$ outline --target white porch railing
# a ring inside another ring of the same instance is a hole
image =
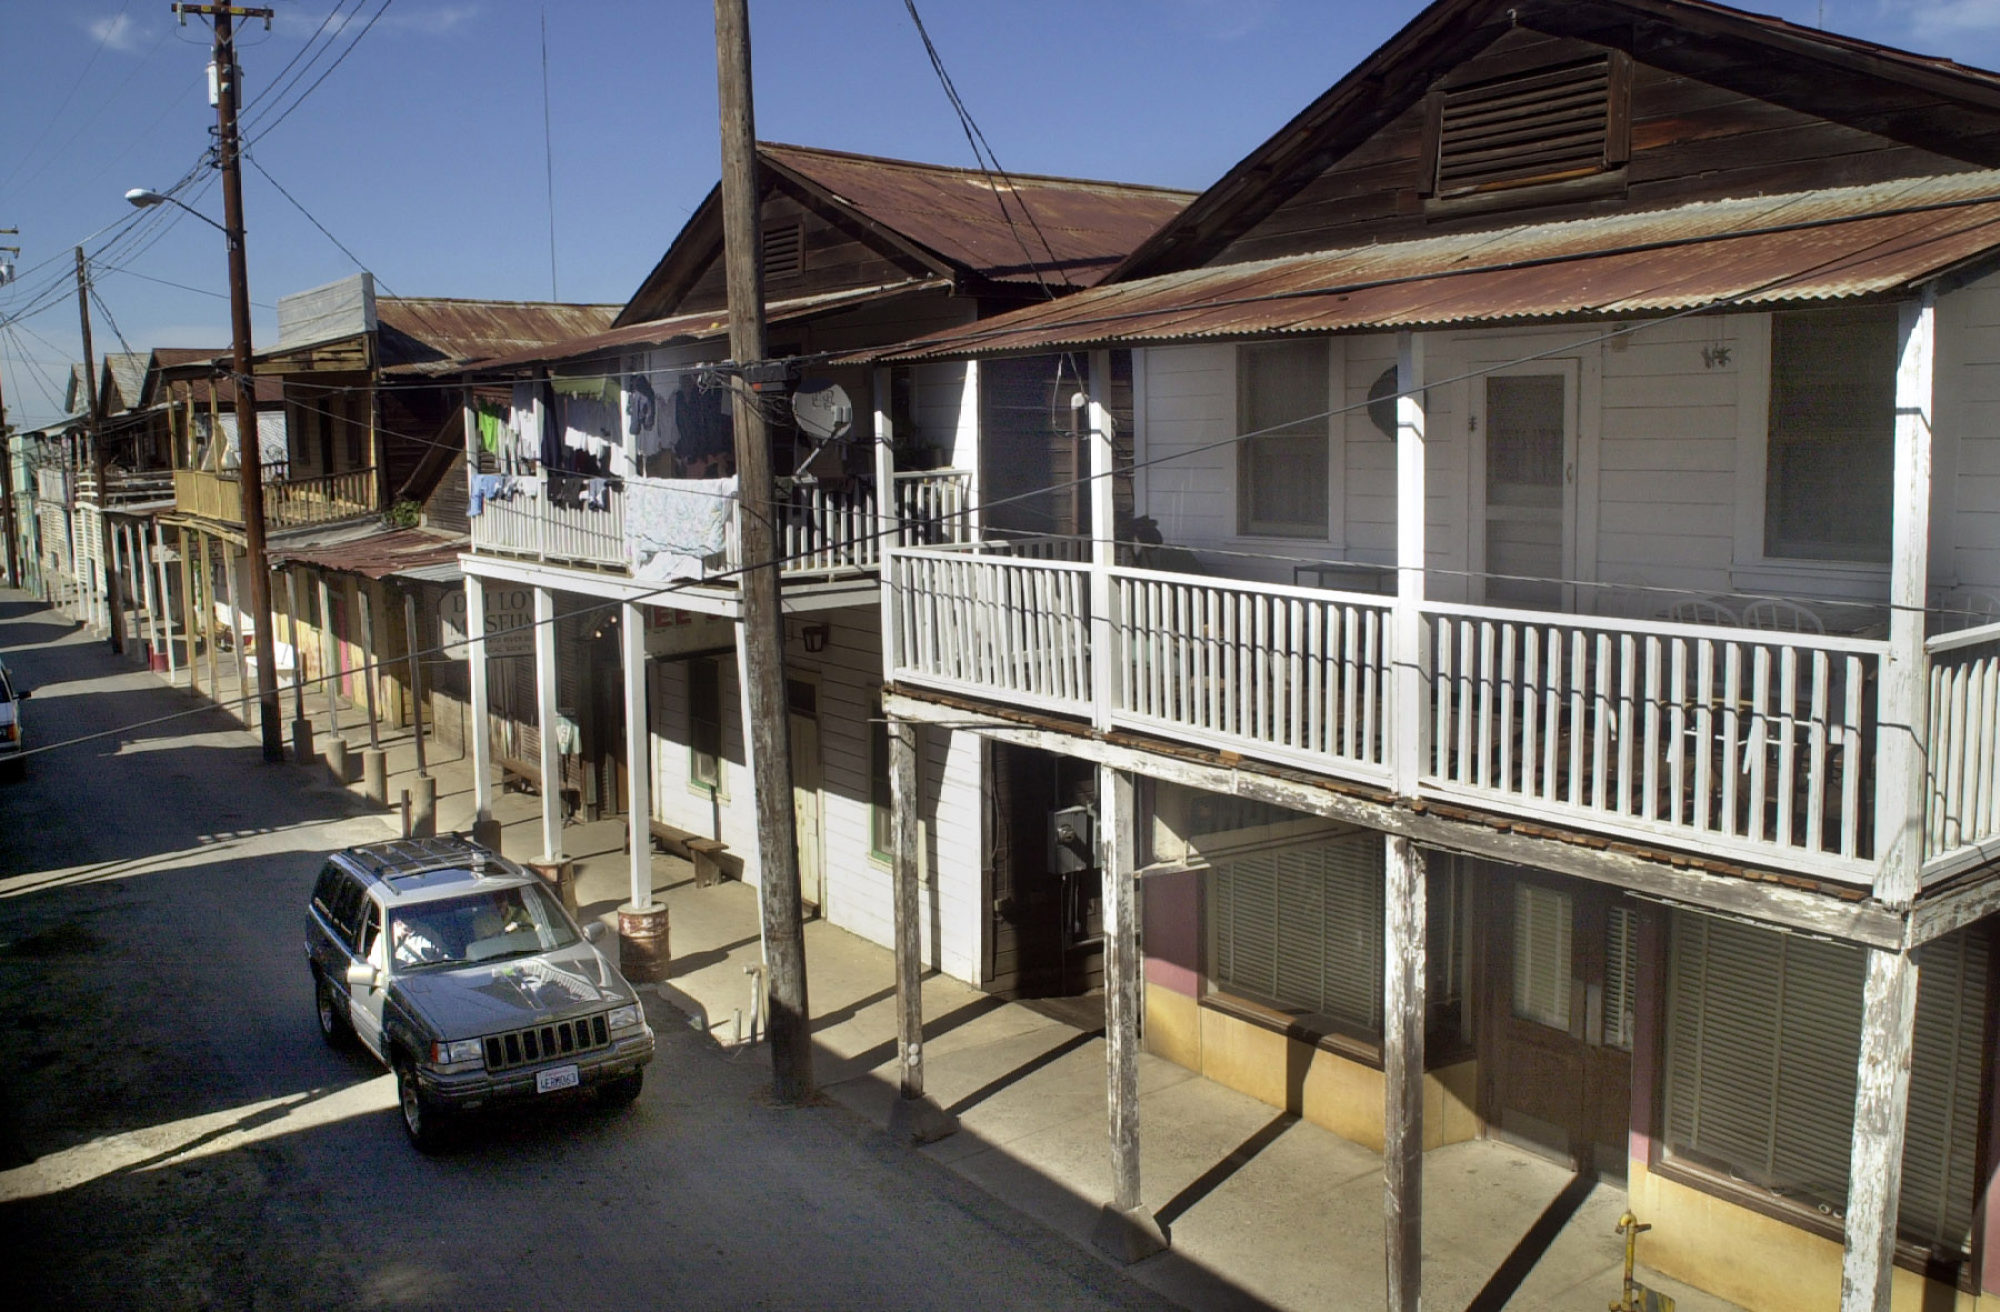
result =
[[[1112,567],[1110,647],[1091,646],[1090,565],[1022,558],[1004,543],[891,551],[893,639],[888,675],[894,682],[1085,719],[1098,716],[1093,673],[1108,680],[1103,728],[1127,728],[1354,781],[1387,784],[1391,732],[1419,734],[1417,795],[1604,834],[1865,884],[1875,872],[1875,707],[1888,645],[1882,641],[1424,603],[1421,608],[1420,704],[1397,706],[1393,691],[1392,598]],[[1962,675],[1965,765],[1934,779],[1934,850],[2000,835],[2000,627],[1995,627],[1978,666]]]
[[[1538,615],[1428,602],[1422,608],[1432,664],[1423,786],[1431,795],[1724,855],[1866,878],[1873,870],[1873,693],[1887,646],[1879,641],[1563,615]]]
[[[1929,638],[1925,646],[1929,661],[1928,760],[1925,827],[1926,878],[1931,878],[1986,859],[2000,834],[2000,623]]]
[[[594,480],[556,473],[518,476],[518,490],[510,499],[485,499],[480,514],[470,519],[473,550],[524,557],[555,564],[621,568],[628,564],[623,518],[623,487],[619,479]]]

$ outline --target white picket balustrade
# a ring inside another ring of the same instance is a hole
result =
[[[1426,603],[1423,608],[1430,675],[1423,792],[1607,832],[1664,841],[1726,856],[1862,877],[1872,866],[1872,722],[1876,682],[1887,647],[1879,641],[1576,616],[1544,616],[1489,608]]]
[[[1087,714],[1091,705],[1088,569],[1074,565],[997,556],[966,549],[893,551],[891,561],[896,638],[893,659],[896,679],[1067,714]]]
[[[945,470],[896,473],[894,477],[898,546],[913,547],[960,543],[969,540],[972,476],[969,470]]]
[[[565,474],[520,475],[518,491],[511,498],[486,498],[480,514],[470,519],[473,550],[523,556],[552,563],[620,568],[628,564],[623,523],[623,487],[618,479],[597,480],[601,506],[591,506],[590,486],[593,480]]]
[[[1113,715],[1118,723],[1184,740],[1368,781],[1387,779],[1384,732],[1388,678],[1389,606],[1383,598],[1120,568],[1112,570],[1118,669]]]
[[[1929,662],[1928,758],[1925,841],[1926,877],[1931,878],[1987,858],[1980,848],[2000,836],[2000,728],[2000,623],[1931,638],[1926,645]]]

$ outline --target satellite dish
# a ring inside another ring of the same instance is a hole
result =
[[[838,440],[848,435],[853,425],[853,407],[849,396],[839,384],[826,380],[803,380],[792,394],[792,414],[802,434],[820,441]]]

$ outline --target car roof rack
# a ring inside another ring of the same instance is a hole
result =
[[[385,880],[418,875],[449,867],[462,867],[479,876],[492,871],[493,855],[461,834],[447,836],[391,840],[350,849],[352,856],[367,872]]]

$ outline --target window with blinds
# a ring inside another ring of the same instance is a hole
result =
[[[1863,950],[1768,931],[1689,913],[1675,913],[1671,928],[1664,1086],[1664,1129],[1668,1151],[1839,1219],[1846,1205],[1865,967]],[[1976,1183],[1981,1047],[1988,949],[1983,932],[1962,932],[1918,951],[1919,987],[1899,1219],[1902,1237],[1948,1258],[1964,1253],[1969,1242]]]
[[[1630,907],[1614,906],[1609,910],[1606,929],[1606,959],[1604,993],[1604,1045],[1630,1052],[1634,1046],[1637,958],[1637,915]]]
[[[1534,884],[1518,883],[1514,887],[1513,968],[1513,1015],[1567,1032],[1571,1025],[1572,937],[1573,911],[1570,895]]]
[[[1324,1016],[1343,1032],[1378,1040],[1382,1025],[1384,846],[1380,834],[1358,833],[1309,845],[1245,853],[1215,862],[1211,909],[1214,938],[1214,982],[1221,990],[1286,1011]]]

